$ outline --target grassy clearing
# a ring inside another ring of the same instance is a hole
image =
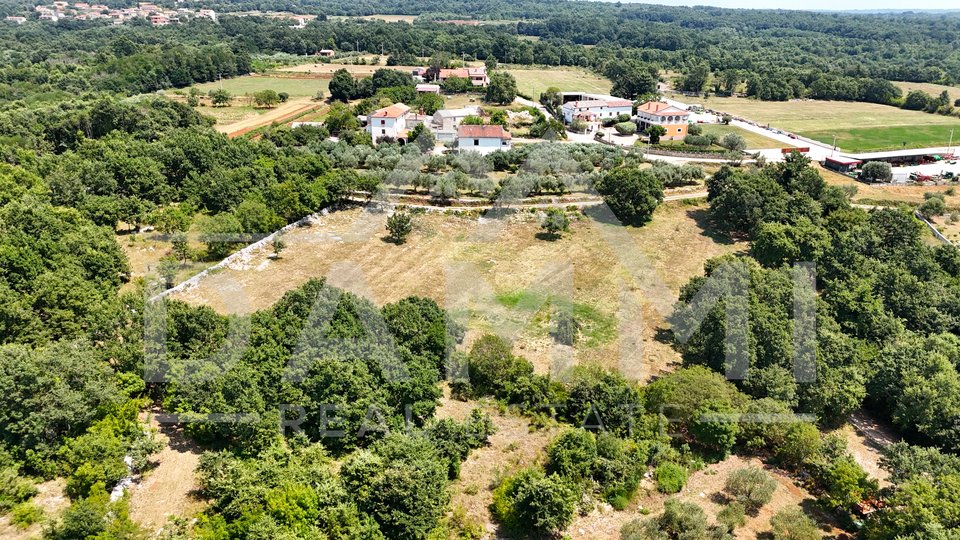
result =
[[[327,94],[329,81],[325,79],[315,78],[306,79],[302,78],[262,76],[258,75],[249,75],[222,80],[223,88],[235,96],[250,96],[259,91],[270,89],[279,92],[286,92],[292,97],[313,97],[319,89]],[[222,83],[218,82],[205,83],[197,86],[203,93],[219,88]]]
[[[539,217],[526,211],[504,221],[478,220],[437,214],[418,216],[413,234],[405,245],[397,246],[383,242],[385,215],[356,209],[335,212],[317,219],[313,227],[293,229],[285,237],[288,247],[281,260],[270,260],[268,249],[203,280],[198,286],[175,296],[181,300],[208,305],[222,313],[247,313],[273,304],[286,291],[313,277],[327,276],[331,283],[362,295],[381,305],[412,295],[431,297],[458,315],[467,316],[467,344],[483,333],[495,330],[512,338],[519,353],[531,360],[540,372],[548,372],[557,360],[555,344],[549,334],[553,309],[567,301],[583,327],[576,348],[576,361],[621,369],[642,380],[672,367],[679,359],[674,349],[656,338],[681,288],[692,275],[701,273],[706,259],[742,249],[742,245],[725,243],[707,230],[704,207],[667,204],[658,209],[653,221],[643,228],[627,228],[582,217],[574,221],[570,231],[557,241],[538,240]],[[636,357],[622,358],[623,350],[637,351]]]
[[[943,91],[947,91],[951,98],[951,104],[953,99],[960,97],[960,87],[952,86],[948,86],[930,83],[922,83],[901,81],[897,81],[893,83],[900,88],[905,95],[909,92],[915,90],[920,90],[928,93],[934,96],[939,96]]]
[[[762,124],[768,124],[827,143],[832,143],[833,136],[837,134],[838,146],[848,151],[867,151],[903,148],[906,141],[906,147],[943,146],[947,144],[950,128],[960,128],[960,119],[915,111],[909,111],[889,106],[865,103],[805,100],[785,102],[767,102],[743,98],[724,98],[712,97],[707,100],[693,100],[710,108],[753,120]]]
[[[511,68],[506,69],[517,79],[518,91],[534,100],[539,99],[539,95],[548,88],[552,86],[562,91],[580,91],[602,93],[608,93],[611,88],[611,81],[584,70],[569,68],[519,69]]]
[[[404,15],[382,14],[372,14],[374,15],[354,16],[329,16],[328,18],[332,20],[358,19],[369,20],[378,20],[386,22],[401,22],[412,23],[417,19],[417,15]]]

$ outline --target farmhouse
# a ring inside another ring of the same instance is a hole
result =
[[[438,80],[442,82],[452,77],[457,77],[470,80],[472,85],[478,87],[486,87],[489,83],[489,79],[487,75],[485,67],[469,67],[467,68],[445,69],[439,69]]]
[[[595,95],[589,95],[587,99],[570,101],[564,103],[561,108],[564,120],[568,124],[577,118],[590,122],[597,122],[606,119],[614,119],[623,114],[632,117],[632,102],[611,96]]]
[[[330,49],[320,49],[316,54],[316,56],[329,58],[335,56],[335,51]]]
[[[410,107],[402,103],[400,104],[394,104],[387,107],[376,110],[368,116],[367,130],[375,143],[382,139],[387,138],[395,140],[406,138],[408,128],[407,121],[410,114]]]
[[[511,147],[511,135],[501,125],[462,125],[457,128],[457,149],[459,152],[468,151],[478,152],[482,154],[486,154],[499,150],[509,150]]]
[[[660,138],[667,140],[683,139],[687,134],[689,112],[680,108],[664,102],[647,102],[637,108],[636,120],[640,129],[644,131],[654,125],[659,125],[666,129],[666,134]]]

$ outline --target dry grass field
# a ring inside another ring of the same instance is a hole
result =
[[[562,91],[580,91],[602,93],[608,93],[611,88],[611,83],[608,79],[600,77],[585,70],[573,68],[552,68],[530,69],[516,68],[512,66],[504,66],[510,74],[514,76],[517,81],[518,91],[536,101],[541,93],[550,87],[555,87]]]
[[[431,297],[464,319],[468,326],[467,343],[484,332],[499,331],[514,340],[517,353],[529,358],[541,373],[560,368],[572,360],[619,369],[640,380],[670,368],[679,358],[671,346],[656,339],[681,287],[692,276],[700,273],[707,258],[744,249],[744,245],[724,243],[705,229],[705,208],[670,202],[658,209],[653,221],[642,228],[628,228],[583,217],[573,222],[570,233],[555,241],[538,239],[538,216],[527,212],[498,220],[457,217],[435,213],[419,216],[408,243],[399,246],[384,242],[386,215],[355,208],[331,213],[316,220],[312,227],[295,229],[284,237],[288,247],[281,260],[271,260],[266,249],[203,279],[199,285],[174,296],[179,300],[211,306],[221,313],[247,313],[270,306],[287,291],[314,277],[326,276],[332,284],[384,304],[412,295]],[[584,326],[574,352],[555,344],[549,334],[553,310],[567,302]]]

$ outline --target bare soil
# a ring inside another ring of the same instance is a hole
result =
[[[21,529],[11,523],[9,514],[4,516],[0,516],[0,538],[11,540],[26,540],[40,537],[45,522],[56,518],[58,514],[70,505],[69,498],[65,495],[66,480],[61,478],[47,481],[37,485],[38,493],[30,502],[42,509],[44,513],[44,520],[34,524],[25,529]]]

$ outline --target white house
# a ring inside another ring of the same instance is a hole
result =
[[[645,131],[652,125],[660,125],[667,131],[661,138],[665,140],[681,140],[688,134],[688,120],[690,112],[665,102],[653,101],[642,104],[638,107],[636,120],[640,130]]]
[[[410,107],[402,103],[398,103],[375,111],[368,116],[367,131],[371,134],[371,138],[376,142],[383,138],[402,139],[406,138],[408,129],[407,122],[407,118],[410,112]]]
[[[622,114],[632,116],[632,102],[610,96],[591,96],[590,99],[565,102],[561,108],[565,123],[571,123],[576,117],[589,122],[600,122],[607,119],[613,119]]]
[[[457,109],[442,109],[435,112],[432,117],[429,127],[434,133],[438,141],[443,142],[447,142],[455,140],[457,133],[457,129],[467,116],[478,116],[482,113],[479,108],[474,106]]]
[[[440,86],[435,84],[417,84],[415,88],[417,93],[427,93],[440,94]]]
[[[478,152],[482,154],[487,154],[499,150],[507,150],[511,149],[511,135],[501,125],[460,125],[457,129],[457,149],[459,152],[468,151]]]

